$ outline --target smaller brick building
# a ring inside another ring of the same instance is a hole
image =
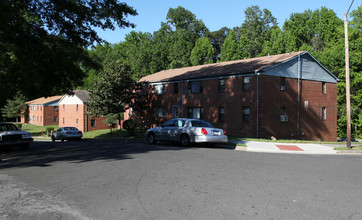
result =
[[[53,96],[51,97],[44,97],[40,98],[27,102],[28,107],[25,113],[21,118],[21,122],[24,123],[28,123],[40,126],[53,125],[57,125],[58,123],[59,115],[58,106],[58,102],[61,98],[63,96]]]
[[[84,90],[74,90],[74,95],[64,95],[59,101],[59,127],[66,127],[64,126],[76,127],[83,132],[86,132],[96,130],[105,129],[110,128],[108,124],[104,123],[105,119],[100,117],[96,118],[93,118],[86,114],[87,110],[87,104],[89,99],[89,95],[88,91]]]
[[[225,129],[228,134],[246,137],[270,138],[274,136],[278,139],[295,139],[337,141],[337,84],[339,80],[307,51],[282,54],[268,56],[174,69],[161,71],[142,78],[140,82],[147,82],[152,90],[151,102],[149,109],[145,109],[140,112],[128,111],[125,115],[125,119],[132,117],[137,119],[149,115],[155,119],[147,124],[151,126],[154,122],[161,123],[175,117],[199,118],[211,122],[214,126]]]

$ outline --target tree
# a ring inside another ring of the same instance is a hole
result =
[[[26,100],[25,96],[18,92],[15,96],[13,100],[8,99],[6,102],[5,106],[1,109],[3,116],[10,119],[13,118],[15,118],[17,123],[18,122],[20,121],[18,119],[25,113],[26,107]]]
[[[263,50],[263,46],[264,42],[270,40],[271,32],[272,28],[277,27],[276,17],[272,16],[271,12],[267,9],[260,10],[259,6],[250,6],[245,11],[245,20],[241,27],[240,34],[241,34],[240,38],[248,39],[248,44],[243,44],[243,53],[248,57],[254,57],[258,56],[261,51]]]
[[[190,59],[193,66],[199,65],[212,63],[213,61],[214,54],[214,50],[211,43],[210,39],[206,37],[200,37],[196,42],[194,49],[192,50]]]
[[[94,65],[85,48],[92,46],[94,42],[103,42],[96,32],[95,28],[108,29],[114,30],[115,26],[122,27],[133,27],[134,25],[126,20],[127,15],[136,15],[137,13],[133,8],[124,3],[120,3],[116,0],[103,0],[97,1],[85,0],[71,1],[29,0],[23,1],[9,0],[0,2],[1,11],[0,16],[0,88],[8,88],[0,93],[0,107],[4,104],[5,100],[15,95],[18,90],[28,98],[33,98],[69,92],[82,83],[84,75],[84,67]]]
[[[228,35],[224,42],[222,47],[221,48],[220,60],[221,62],[226,61],[228,61],[240,59],[242,58],[240,54],[239,45],[235,35],[235,31],[234,30],[230,30]]]
[[[105,116],[111,114],[118,114],[120,120],[121,114],[129,108],[131,103],[136,99],[140,88],[140,84],[136,82],[133,78],[133,74],[129,65],[121,62],[116,61],[110,63],[104,67],[104,70],[100,72],[99,76],[99,80],[95,82],[94,88],[89,91],[90,98],[89,105],[89,114],[95,116]]]
[[[220,57],[221,53],[221,49],[224,42],[229,33],[230,29],[226,27],[224,27],[214,32],[210,32],[208,36],[210,39],[215,52],[214,62],[216,62]]]

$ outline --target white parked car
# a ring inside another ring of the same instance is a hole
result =
[[[29,143],[33,142],[32,134],[30,132],[26,131],[22,131],[13,124],[9,123],[0,123],[0,147],[11,148],[11,146],[20,146],[20,148],[25,150],[29,148]]]
[[[228,138],[225,131],[223,129],[215,128],[209,123],[202,120],[197,119],[181,118],[176,118],[168,121],[160,127],[151,128],[147,131],[145,135],[147,139],[149,144],[154,144],[158,141],[165,141],[180,142],[183,146],[187,146],[191,143],[223,143],[228,142]]]
[[[78,140],[80,141],[83,135],[82,131],[79,130],[75,127],[61,127],[57,129],[57,131],[53,133],[51,138],[53,143],[56,140],[61,140],[62,143],[64,140],[68,140],[73,139]]]

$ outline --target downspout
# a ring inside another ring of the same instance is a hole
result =
[[[85,132],[88,132],[88,121],[87,108],[86,104],[84,104],[84,108],[85,120]]]
[[[184,85],[182,81],[181,82],[181,88],[182,92],[181,97],[181,104],[182,118],[184,117],[184,106],[183,108],[184,102]]]
[[[257,138],[259,138],[259,75],[258,70],[255,70],[255,74],[257,79],[257,123],[256,121],[257,125]]]
[[[297,118],[298,116],[297,121],[297,137],[299,140],[300,132],[300,79],[301,73],[300,75],[301,68],[301,64],[300,53],[299,51],[298,58],[298,66],[297,64],[298,68],[298,94],[297,111],[297,115],[298,113]]]

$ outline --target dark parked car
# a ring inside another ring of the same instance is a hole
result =
[[[347,138],[346,137],[342,137],[337,140],[339,142],[346,142],[347,140]],[[357,139],[356,141],[354,137],[351,137],[351,142],[358,142]]]
[[[215,128],[209,123],[198,119],[180,118],[176,118],[168,121],[160,127],[151,128],[147,131],[145,135],[149,143],[152,144],[156,143],[158,141],[162,141],[181,142],[182,146],[186,146],[192,143],[223,143],[228,142],[228,137],[227,139],[226,133],[223,129]]]
[[[11,148],[11,146],[20,146],[21,149],[28,149],[29,147],[29,143],[33,142],[32,134],[30,132],[26,131],[22,131],[13,124],[11,123],[0,123],[0,147]]]
[[[54,133],[53,133],[51,138],[53,143],[56,140],[61,140],[62,142],[65,140],[75,139],[76,140],[81,140],[82,136],[83,136],[82,131],[79,130],[75,127],[61,127]]]

